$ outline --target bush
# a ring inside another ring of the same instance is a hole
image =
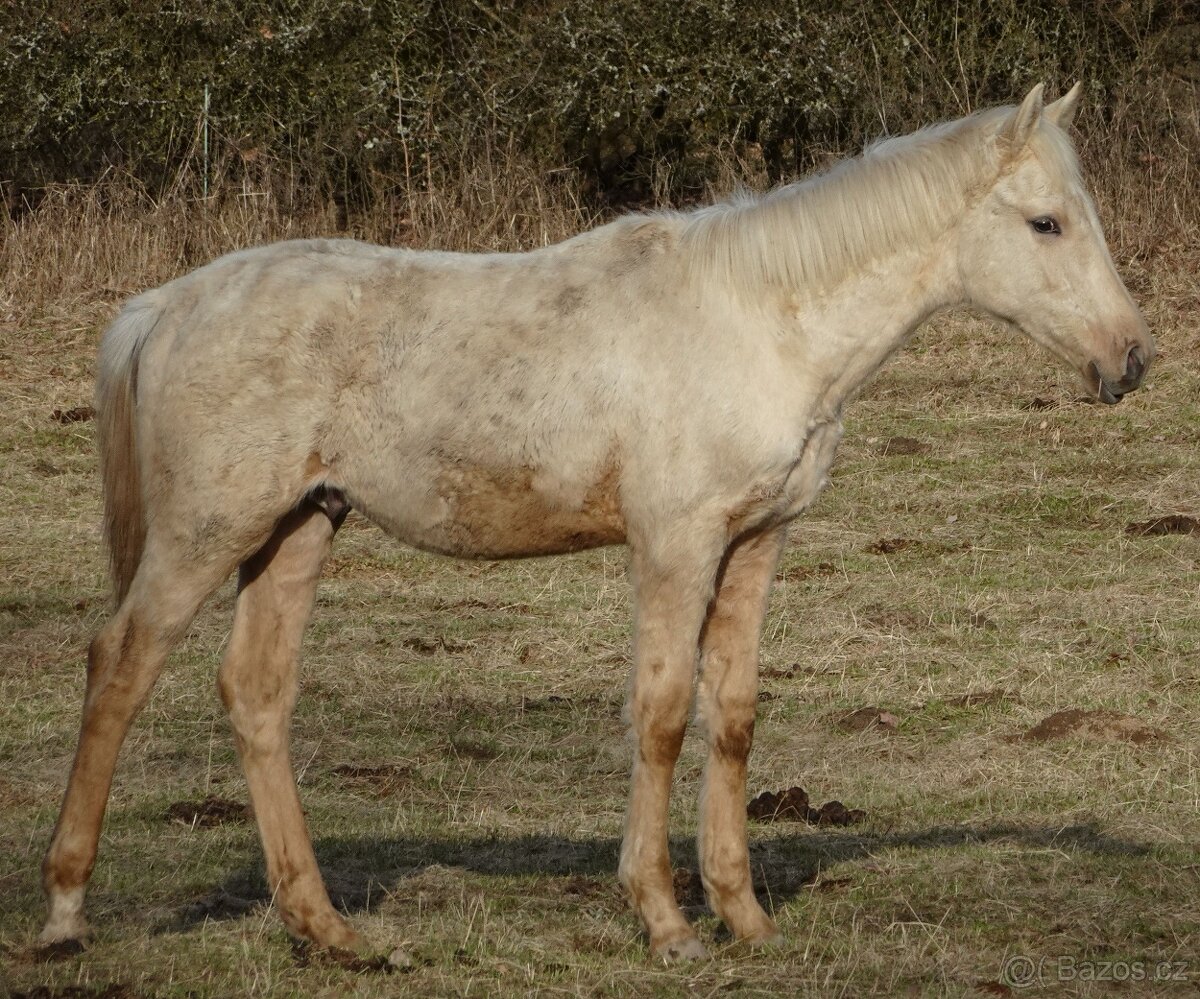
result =
[[[1195,2],[1023,0],[918,0],[841,6],[815,0],[651,0],[621,5],[589,0],[288,0],[175,0],[167,3],[46,0],[38,5],[17,2],[0,11],[0,175],[22,187],[97,178],[115,164],[154,188],[178,179],[181,169],[199,170],[206,84],[211,157],[220,168],[252,177],[267,164],[284,164],[300,181],[340,198],[369,195],[380,179],[418,176],[442,168],[487,142],[501,142],[546,165],[578,164],[595,193],[607,198],[647,198],[656,179],[675,198],[691,196],[714,176],[717,151],[751,152],[773,180],[794,174],[867,138],[1017,98],[1039,79],[1056,91],[1085,78],[1093,115],[1136,102],[1139,125],[1150,137],[1167,131],[1195,147],[1195,94],[1200,72],[1200,20]]]

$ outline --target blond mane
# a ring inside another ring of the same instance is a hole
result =
[[[1015,108],[993,109],[906,135],[874,142],[860,156],[841,162],[826,172],[779,188],[764,195],[740,193],[725,201],[687,214],[681,240],[695,276],[724,279],[732,290],[756,291],[767,285],[796,292],[828,290],[871,263],[905,248],[930,243],[951,226],[972,199],[995,182],[1001,168],[995,142],[988,141]],[[1044,119],[1032,140],[1032,151],[1049,167],[1078,182],[1078,161],[1067,134]]]

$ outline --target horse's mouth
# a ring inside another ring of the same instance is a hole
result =
[[[1112,382],[1106,381],[1097,362],[1093,360],[1088,365],[1084,375],[1085,381],[1095,397],[1104,404],[1113,405],[1120,401],[1124,396],[1140,387],[1144,380],[1154,353],[1153,341],[1146,343],[1135,341],[1127,346],[1123,376]]]
[[[1106,405],[1116,405],[1130,391],[1136,386],[1125,387],[1120,383],[1110,386],[1101,375],[1097,365],[1094,361],[1089,363],[1086,378],[1090,390],[1094,393],[1094,397]]]

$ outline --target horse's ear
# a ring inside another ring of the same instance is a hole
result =
[[[1029,93],[1014,113],[1000,129],[999,138],[1006,152],[1010,155],[1015,155],[1023,150],[1037,125],[1043,112],[1043,99],[1044,85],[1039,83]]]
[[[1044,114],[1046,118],[1059,127],[1065,129],[1071,125],[1078,107],[1082,89],[1082,82],[1076,82],[1069,92],[1044,108]]]

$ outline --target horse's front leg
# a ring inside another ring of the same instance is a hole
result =
[[[752,887],[747,843],[745,793],[747,763],[754,731],[758,685],[758,647],[761,627],[786,528],[779,528],[741,541],[729,552],[705,626],[701,645],[702,663],[698,697],[698,714],[704,725],[709,748],[701,801],[699,848],[702,880],[709,903],[736,937],[757,944],[779,940],[778,928],[756,900]]]
[[[667,961],[703,957],[706,952],[675,901],[668,847],[668,804],[674,766],[680,751],[692,697],[700,633],[718,567],[722,545],[718,542],[707,551],[697,550],[685,555],[681,545],[659,558],[635,547],[633,557],[635,601],[635,661],[628,706],[628,716],[635,747],[631,790],[619,870],[620,879],[649,935],[651,952]]]

